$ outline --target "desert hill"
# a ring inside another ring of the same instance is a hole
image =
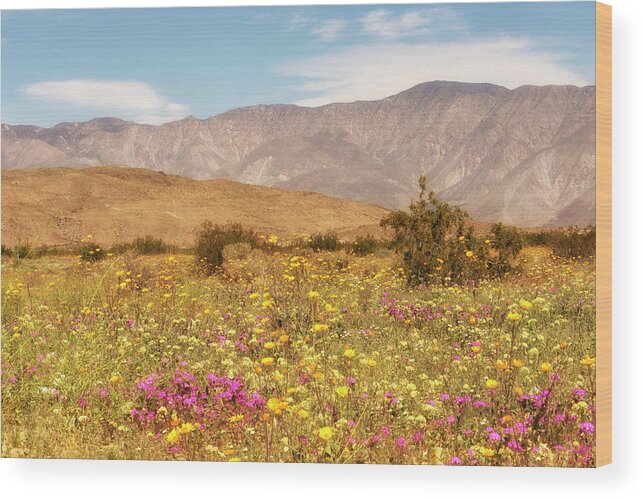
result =
[[[265,235],[273,234],[285,240],[317,232],[336,231],[342,238],[349,239],[359,234],[380,234],[379,221],[388,210],[375,206],[308,192],[296,192],[244,184],[229,180],[196,180],[143,169],[112,167],[96,167],[84,169],[56,168],[2,171],[2,244],[10,246],[27,241],[35,245],[67,245],[90,233],[101,244],[132,241],[135,237],[149,234],[180,246],[190,246],[194,240],[194,229],[206,219],[216,223],[239,222]]]
[[[60,166],[83,167],[102,165],[129,165],[197,179],[228,178],[246,183],[319,193],[394,208],[404,208],[415,194],[418,175],[426,174],[430,186],[443,200],[463,206],[478,220],[499,221],[520,226],[584,225],[595,221],[595,86],[525,86],[514,89],[489,84],[436,81],[424,83],[383,100],[332,104],[313,108],[290,105],[261,105],[237,109],[206,119],[187,118],[157,126],[139,124],[106,117],[81,123],[62,123],[50,128],[2,125],[2,169]]]

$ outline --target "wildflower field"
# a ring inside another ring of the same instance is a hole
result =
[[[207,277],[195,272],[193,256],[184,254],[144,256],[114,255],[92,263],[73,256],[49,256],[26,260],[2,259],[2,446],[3,456],[123,459],[179,459],[225,461],[544,466],[594,466],[595,335],[594,260],[558,259],[542,248],[527,247],[521,251],[522,271],[470,285],[409,285],[398,254],[384,248],[364,257],[341,251],[282,250],[269,254],[257,250],[226,261],[223,271]]]

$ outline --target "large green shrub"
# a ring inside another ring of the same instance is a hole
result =
[[[396,250],[402,253],[404,266],[411,284],[434,282],[445,284],[458,284],[476,282],[488,277],[499,277],[514,269],[514,262],[522,247],[522,237],[517,229],[497,223],[492,230],[492,240],[482,240],[475,236],[473,225],[467,212],[439,200],[433,191],[427,192],[426,180],[423,175],[419,180],[419,198],[411,203],[408,211],[396,211],[389,214],[381,221],[381,225],[392,228],[394,232],[393,245]]]
[[[460,283],[470,280],[479,280],[487,274],[488,249],[474,237],[473,228],[469,221],[469,215],[463,210],[438,200],[433,190],[427,193],[426,179],[423,175],[419,180],[419,198],[411,203],[408,212],[402,211],[391,212],[381,221],[381,225],[392,228],[394,232],[393,241],[394,247],[403,254],[403,262],[408,274],[408,279],[411,285],[436,281],[446,284],[451,283]]]

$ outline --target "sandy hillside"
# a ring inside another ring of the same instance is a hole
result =
[[[195,227],[207,219],[219,224],[228,221],[239,222],[264,234],[273,234],[285,239],[317,232],[336,231],[343,239],[350,239],[359,234],[379,234],[379,221],[387,211],[380,207],[307,192],[297,192],[249,185],[227,180],[200,181],[141,169],[113,167],[97,167],[82,170],[62,168],[2,171],[2,243],[11,246],[24,240],[36,245],[63,245],[75,242],[87,234],[93,234],[94,240],[103,244],[129,241],[136,237],[149,234],[173,244],[188,246],[193,243]]]

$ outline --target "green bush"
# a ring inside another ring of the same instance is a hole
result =
[[[18,243],[12,250],[12,257],[19,259],[24,259],[29,258],[35,256],[33,247],[28,243]]]
[[[155,238],[149,234],[144,237],[138,237],[132,242],[132,246],[136,252],[143,255],[154,254],[160,254],[168,252],[169,248],[167,244],[160,238]]]
[[[123,255],[132,251],[133,251],[133,248],[132,243],[116,243],[109,247],[109,252],[116,255]]]
[[[523,238],[520,232],[514,227],[508,227],[501,223],[497,223],[492,228],[492,239],[491,243],[497,254],[494,258],[489,258],[489,267],[492,274],[496,276],[501,276],[513,270],[514,266],[514,261],[520,252],[523,246]]]
[[[331,232],[332,233],[319,234],[315,234],[310,237],[309,241],[309,245],[311,249],[316,252],[323,251],[337,251],[341,246],[338,235]]]
[[[98,244],[94,243],[84,243],[79,249],[79,253],[82,260],[91,262],[98,261],[104,259],[106,255],[102,248]]]
[[[389,213],[381,222],[382,226],[393,228],[394,233],[392,246],[403,255],[403,263],[407,272],[409,283],[414,285],[432,282],[451,284],[476,283],[483,279],[491,277],[499,277],[514,269],[513,263],[522,247],[522,238],[517,229],[498,224],[492,228],[493,240],[482,240],[476,237],[468,213],[461,209],[440,201],[432,191],[427,193],[426,179],[423,175],[419,180],[419,198],[411,203],[408,211],[397,211]],[[491,252],[492,245],[495,253]]]
[[[591,225],[582,229],[575,226],[571,228],[546,230],[525,234],[525,240],[527,244],[535,246],[543,246],[551,249],[553,254],[559,257],[568,258],[586,258],[595,256],[596,252],[596,227]]]
[[[240,224],[229,222],[224,225],[220,225],[207,221],[202,224],[197,230],[197,234],[194,251],[197,267],[207,275],[210,275],[219,270],[224,262],[224,249],[226,246],[240,243],[247,243],[252,248],[258,247],[259,241],[257,234],[253,230],[244,229]]]
[[[350,251],[354,254],[360,256],[364,256],[375,252],[379,244],[377,240],[371,235],[368,235],[364,237],[358,236],[355,240],[350,246]]]

